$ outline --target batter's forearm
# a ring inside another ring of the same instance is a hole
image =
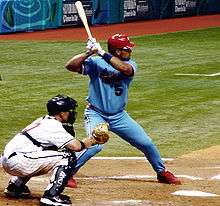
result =
[[[131,65],[122,61],[118,58],[114,56],[109,60],[111,61],[109,61],[112,66],[117,70],[128,76],[129,76],[133,75],[133,69]]]
[[[105,52],[101,55],[100,55],[106,62],[110,64],[117,70],[128,76],[132,76],[133,74],[133,69],[131,65],[123,61],[117,57],[112,55],[113,54],[110,54]]]

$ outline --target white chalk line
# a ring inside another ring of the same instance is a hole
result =
[[[210,179],[215,180],[220,180],[220,173],[219,175],[214,176]]]
[[[212,167],[203,167],[200,169],[220,169],[220,166],[214,166]]]
[[[176,177],[183,178],[191,180],[204,180],[204,178],[192,176],[186,175],[175,175]]]
[[[99,160],[146,160],[146,157],[93,157],[90,159]],[[162,158],[163,161],[172,161],[175,159],[173,158]]]
[[[193,190],[181,190],[177,191],[173,193],[170,193],[174,195],[187,196],[206,197],[215,197],[219,196],[219,195],[212,193],[205,192],[201,191]]]
[[[112,179],[122,180],[131,179],[150,179],[155,178],[155,176],[149,175],[124,175],[120,176],[104,176],[88,177],[79,177],[75,179],[81,179],[96,180]]]
[[[120,206],[125,205],[138,205],[142,203],[144,203],[144,201],[140,200],[135,200],[132,199],[128,200],[118,200],[110,201],[112,204],[117,205],[122,205]]]
[[[142,205],[146,206],[149,205],[149,206],[153,204],[151,203],[156,203],[154,204],[158,203],[160,205],[169,205],[166,203],[156,201],[144,200],[130,199],[126,199],[128,200],[120,200],[106,201],[102,201],[98,203],[103,206],[108,205],[106,206],[118,205],[123,206]]]
[[[153,175],[123,175],[121,176],[104,176],[88,177],[76,177],[76,179],[92,180],[96,180],[113,179],[121,180],[132,179],[139,179],[143,180],[154,179],[157,177]],[[176,175],[176,177],[183,178],[191,180],[204,180],[204,178],[192,176],[186,175]]]
[[[219,76],[220,74],[220,72],[216,73],[210,74],[198,74],[194,73],[196,74],[181,73],[177,73],[174,75],[179,76],[201,76],[210,77]]]

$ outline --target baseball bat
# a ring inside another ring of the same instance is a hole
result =
[[[93,37],[92,36],[88,23],[87,18],[85,12],[85,11],[81,2],[82,1],[76,1],[75,4],[75,6],[79,15],[80,18],[85,28],[89,39]]]

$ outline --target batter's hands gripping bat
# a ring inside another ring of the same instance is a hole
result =
[[[80,18],[86,30],[88,37],[88,39],[92,39],[93,38],[88,24],[87,18],[85,12],[85,11],[81,2],[82,1],[76,1],[75,4],[75,6],[79,15]]]

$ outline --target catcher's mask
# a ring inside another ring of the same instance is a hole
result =
[[[116,34],[110,37],[109,38],[107,43],[108,45],[108,51],[112,54],[114,54],[116,49],[131,50],[132,50],[134,46],[135,46],[133,42],[130,42],[129,37],[124,34]]]
[[[52,116],[59,114],[61,112],[69,112],[68,123],[73,124],[75,122],[77,113],[76,110],[77,105],[77,101],[73,99],[70,97],[63,95],[56,95],[56,96],[49,100],[48,99],[47,106],[47,110],[49,115]]]

